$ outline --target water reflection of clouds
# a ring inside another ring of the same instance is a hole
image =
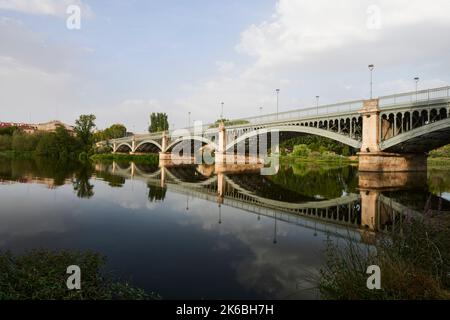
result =
[[[12,239],[16,237],[25,237],[47,232],[58,233],[63,233],[67,231],[67,215],[80,213],[77,206],[74,203],[78,200],[71,195],[72,191],[71,186],[62,186],[57,189],[49,189],[43,185],[35,184],[13,184],[6,187],[0,186],[0,201],[1,205],[0,216],[1,220],[0,227],[0,238],[4,245],[8,241],[4,239]],[[62,212],[58,209],[62,206],[66,207],[66,212]],[[54,193],[49,197],[48,192]]]
[[[256,291],[263,296],[282,298],[312,298],[313,291],[298,291],[297,282],[304,280],[317,271],[321,261],[321,255],[326,237],[324,233],[318,233],[315,238],[313,230],[290,224],[278,220],[276,234],[274,234],[275,220],[262,216],[259,221],[256,214],[222,205],[219,219],[218,204],[199,199],[190,198],[189,206],[191,211],[180,225],[197,225],[204,230],[210,232],[216,232],[220,235],[233,236],[248,248],[252,254],[247,254],[229,262],[236,274],[237,279],[246,290]],[[224,242],[219,239],[214,245],[214,249],[218,251],[232,250],[228,242]],[[274,237],[277,237],[277,244],[273,243]]]

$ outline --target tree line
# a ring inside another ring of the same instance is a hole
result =
[[[73,133],[68,131],[64,126],[57,126],[54,132],[45,132],[27,133],[16,127],[11,127],[0,129],[0,151],[11,151],[20,154],[24,153],[59,159],[87,158],[87,155],[92,152],[93,141],[93,133],[96,117],[93,115],[81,115],[75,122],[75,128]]]

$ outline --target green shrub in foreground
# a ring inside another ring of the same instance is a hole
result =
[[[416,220],[410,219],[390,236],[385,235],[378,238],[374,246],[365,246],[349,241],[342,247],[335,243],[328,243],[325,266],[320,270],[319,289],[323,299],[346,299],[350,300],[361,299],[411,300],[420,299],[450,299],[450,281],[449,277],[450,267],[450,228],[449,218],[443,216]],[[367,277],[366,270],[369,265],[378,265],[381,270],[381,290],[369,290],[366,285]]]
[[[97,253],[87,252],[35,250],[23,255],[15,256],[9,252],[0,253],[0,300],[46,299],[71,300],[99,299],[103,300],[118,299],[153,299],[159,297],[154,294],[147,294],[142,290],[131,286],[125,282],[114,281],[111,277],[106,276],[101,272],[105,262],[105,258]],[[66,273],[67,267],[71,265],[78,265],[81,269],[81,290],[68,290],[66,283],[67,279],[70,275]]]

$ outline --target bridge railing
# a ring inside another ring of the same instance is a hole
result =
[[[379,98],[379,104],[380,108],[403,104],[414,103],[421,103],[435,100],[442,99],[450,98],[450,86],[443,87],[437,88],[404,93],[400,94],[396,94],[387,96],[383,96]]]
[[[256,124],[292,120],[300,120],[317,117],[317,118],[331,116],[335,114],[355,113],[363,107],[364,100],[356,100],[352,101],[293,110],[283,112],[267,114],[258,116],[236,119],[232,121],[241,121],[246,124],[235,125],[229,127],[242,127],[251,124]],[[441,99],[450,99],[450,85],[444,87],[410,92],[379,97],[379,105],[382,109],[397,105],[430,102]],[[205,134],[213,134],[218,131],[214,124],[205,124],[200,128],[191,127],[182,129],[189,131],[192,135],[196,130],[200,130]],[[162,132],[157,133],[141,134],[135,134],[135,139],[139,140],[148,139],[156,139],[161,138]],[[130,141],[130,137],[123,138],[113,139],[110,141],[119,142]],[[166,132],[171,137],[173,130]]]
[[[359,110],[363,107],[363,100],[356,100],[347,102],[325,105],[314,107],[299,109],[283,112],[275,113],[252,117],[237,119],[253,124],[282,121],[293,119],[301,119],[315,117],[326,116],[334,114],[343,113],[352,113]]]

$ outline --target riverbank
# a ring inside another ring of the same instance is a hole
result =
[[[116,161],[119,162],[130,162],[153,165],[159,165],[159,155],[157,154],[134,155],[128,154],[113,154],[109,153],[107,154],[95,154],[90,157],[91,161],[108,162]]]
[[[287,155],[283,155],[279,157],[281,162],[288,162],[297,163],[301,162],[314,163],[328,163],[343,164],[347,164],[358,163],[358,156],[350,156],[328,155],[306,156]]]
[[[429,157],[427,161],[429,167],[450,167],[450,158],[442,157],[434,158],[436,157]]]
[[[379,234],[372,246],[361,246],[349,240],[345,245],[329,241],[326,253],[326,263],[321,269],[318,281],[322,299],[341,300],[401,300],[450,299],[450,282],[448,276],[450,269],[450,218],[443,213],[431,213],[426,210],[423,217],[418,219],[405,215],[406,218],[398,229],[389,234]],[[367,281],[370,275],[366,272],[368,267],[373,265],[378,266],[381,274],[380,288],[375,290],[368,290]]]
[[[102,272],[106,262],[106,258],[98,253],[63,250],[59,251],[43,250],[33,250],[17,256],[7,252],[0,252],[0,282],[2,286],[0,293],[0,300],[92,300],[131,299],[136,300],[159,299],[159,296],[153,293],[148,294],[144,290],[131,286],[128,282],[118,281],[109,275]],[[66,268],[71,265],[79,266],[82,271],[81,282],[82,290],[68,290],[66,282],[71,275],[66,273]]]
[[[10,150],[6,150],[8,151],[0,151],[0,157],[2,157],[12,159],[31,159],[36,156],[34,151],[19,151],[21,152]]]

